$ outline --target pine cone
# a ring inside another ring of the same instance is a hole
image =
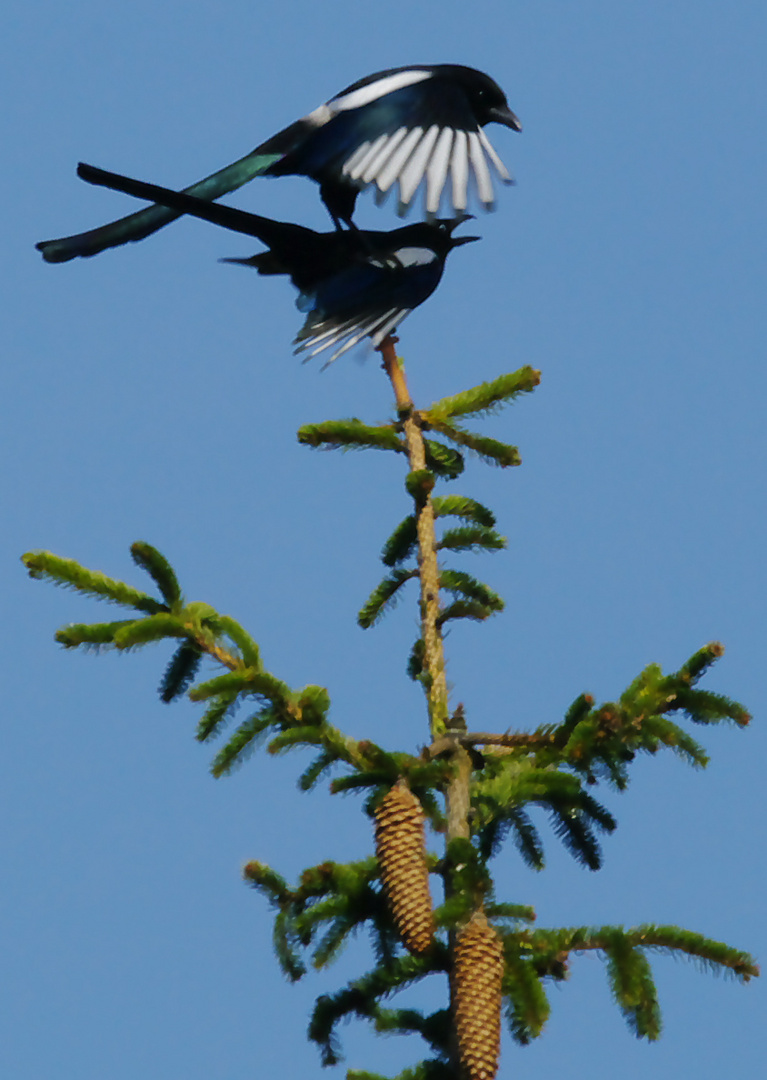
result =
[[[389,791],[375,812],[376,830],[376,852],[380,867],[383,885],[398,933],[408,950],[415,954],[422,954],[430,947],[434,934],[434,921],[425,850],[423,810],[418,800],[401,781]]]
[[[495,929],[489,925],[483,912],[479,910],[456,936],[454,955],[453,986],[455,1020],[460,1061],[469,1080],[494,1080],[499,1062],[502,993],[502,979],[504,967],[502,943]]]

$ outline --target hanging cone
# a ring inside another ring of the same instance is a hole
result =
[[[457,933],[454,950],[453,989],[455,1021],[460,1061],[468,1080],[493,1080],[496,1074],[499,1060],[502,994],[502,979],[504,967],[502,942],[481,910],[474,914],[468,924]]]
[[[380,867],[383,885],[398,933],[407,949],[414,954],[422,954],[430,947],[435,932],[432,903],[429,887],[424,834],[424,815],[420,803],[404,783],[400,782],[389,791],[375,812],[376,830],[376,852]]]

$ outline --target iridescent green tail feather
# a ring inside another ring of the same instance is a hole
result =
[[[95,229],[68,237],[41,242],[36,245],[46,261],[53,263],[65,262],[77,257],[90,257],[112,247],[141,240],[178,218],[180,214],[157,204]],[[221,170],[185,189],[186,193],[208,200],[214,200],[227,193],[232,191],[265,172],[284,155],[263,153],[259,148]]]

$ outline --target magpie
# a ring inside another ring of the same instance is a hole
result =
[[[446,257],[453,248],[481,238],[474,236],[453,237],[453,230],[472,215],[413,224],[390,231],[348,230],[321,233],[299,225],[278,221],[106,171],[80,163],[77,174],[87,182],[146,199],[174,211],[176,217],[187,213],[239,233],[258,238],[269,250],[247,258],[229,258],[222,261],[254,267],[262,275],[287,275],[300,293],[295,306],[308,317],[295,340],[295,354],[309,351],[306,360],[329,348],[337,346],[327,365],[368,336],[375,348],[418,306],[434,292],[442,277]]]
[[[466,212],[470,180],[485,210],[495,207],[491,167],[503,183],[514,182],[483,131],[484,125],[495,121],[519,132],[522,128],[499,86],[488,75],[463,65],[439,64],[391,68],[359,80],[234,163],[185,189],[186,194],[213,201],[258,176],[303,175],[315,180],[336,228],[353,227],[352,216],[359,191],[374,184],[379,204],[398,182],[400,216],[408,211],[420,186],[424,186],[426,220],[437,217],[449,174],[452,190],[445,200],[455,217]],[[99,228],[69,237],[41,242],[36,245],[47,262],[64,262],[79,256],[91,256],[115,246],[145,238],[180,216],[170,208],[156,205]]]

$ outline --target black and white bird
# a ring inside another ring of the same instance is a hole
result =
[[[336,347],[328,364],[368,336],[376,348],[409,314],[435,291],[442,277],[446,257],[453,248],[480,238],[475,236],[453,237],[453,230],[471,215],[445,220],[413,224],[390,231],[348,230],[320,233],[296,224],[281,222],[89,166],[80,163],[77,174],[86,181],[160,204],[173,210],[176,216],[188,214],[258,239],[269,249],[252,257],[221,260],[253,267],[263,275],[286,274],[300,293],[295,305],[308,316],[295,341],[297,353],[307,353],[306,360],[329,348]]]
[[[424,187],[426,220],[435,219],[443,202],[449,215],[462,216],[467,210],[470,185],[486,211],[494,208],[493,172],[503,183],[512,183],[511,177],[488,139],[483,127],[493,121],[520,132],[521,126],[496,81],[480,71],[460,65],[438,64],[387,69],[355,82],[326,103],[277,134],[238,161],[185,189],[186,194],[213,201],[258,176],[303,175],[315,180],[336,227],[351,226],[356,199],[360,190],[374,185],[379,202],[399,185],[398,212],[404,215],[412,205],[419,188]],[[145,238],[180,215],[165,206],[155,206],[85,233],[36,244],[47,262],[63,262],[79,256],[92,256],[110,247]]]

